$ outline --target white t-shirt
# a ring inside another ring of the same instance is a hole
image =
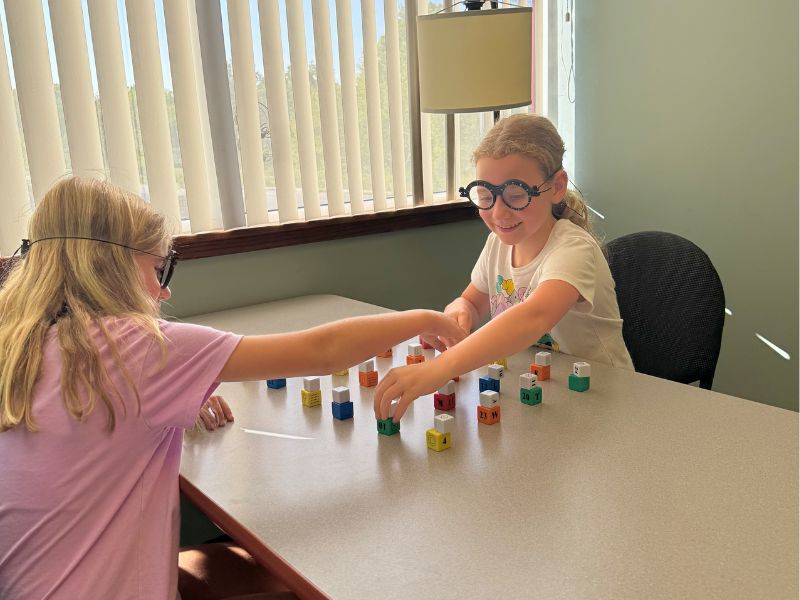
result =
[[[622,326],[615,291],[615,285],[606,260],[596,240],[582,228],[565,218],[556,222],[544,247],[530,263],[520,267],[512,267],[512,247],[502,243],[494,233],[490,233],[485,246],[471,274],[471,281],[477,289],[490,296],[490,314],[493,318],[508,308],[525,300],[541,282],[554,279],[564,281],[575,287],[580,295],[579,300],[539,343],[551,346],[553,350],[622,368],[633,369],[633,365],[622,336]]]

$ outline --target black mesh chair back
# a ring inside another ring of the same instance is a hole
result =
[[[664,232],[650,231],[628,234],[606,243],[605,250],[611,272],[615,281],[620,314],[623,321],[623,336],[636,371],[682,383],[700,382],[700,387],[711,388],[720,349],[724,321],[725,298],[720,278],[707,255],[693,243],[677,235]]]

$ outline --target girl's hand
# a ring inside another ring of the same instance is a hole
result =
[[[207,431],[212,431],[218,427],[224,427],[227,422],[233,422],[234,418],[231,409],[225,400],[220,396],[215,395],[209,398],[200,410],[199,417]]]
[[[452,318],[468,336],[473,327],[478,320],[478,315],[477,310],[474,305],[463,297],[458,297],[451,302],[444,310],[444,314]]]
[[[374,394],[374,411],[376,419],[388,419],[390,406],[393,400],[399,399],[393,419],[396,423],[400,420],[410,403],[420,396],[432,393],[442,387],[449,379],[435,359],[429,362],[425,362],[392,369],[385,375],[376,388]]]
[[[469,334],[469,330],[465,331],[456,320],[452,318],[445,313],[431,311],[433,318],[433,323],[426,330],[421,333],[421,338],[436,349],[441,352],[461,341]]]

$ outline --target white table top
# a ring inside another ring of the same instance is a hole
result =
[[[554,353],[551,380],[542,382],[543,404],[530,407],[519,402],[518,377],[528,370],[535,349],[513,356],[501,385],[502,421],[491,426],[477,424],[478,371],[464,375],[457,385],[453,448],[435,453],[426,447],[425,431],[433,426],[432,395],[418,399],[402,419],[400,435],[379,436],[372,410],[372,388],[360,388],[356,367],[346,377],[322,376],[322,407],[302,407],[299,379],[289,379],[286,389],[268,390],[263,382],[225,383],[219,389],[233,407],[236,423],[218,432],[187,436],[181,470],[184,479],[333,599],[368,598],[614,598],[793,598],[798,598],[798,417],[794,412],[593,363],[590,390],[581,394],[567,389],[566,379],[576,358]],[[385,312],[382,308],[334,296],[312,296],[194,317],[191,321],[247,334],[289,331],[352,315]],[[356,418],[338,422],[331,415],[331,388],[340,385],[349,385]],[[401,343],[391,359],[376,359],[380,377],[393,365],[404,364],[406,349]],[[261,435],[244,429],[287,436]]]

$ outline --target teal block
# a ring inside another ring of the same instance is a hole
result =
[[[569,389],[575,391],[579,392],[583,392],[589,389],[590,385],[590,377],[579,377],[572,373],[568,377],[568,385]]]
[[[522,388],[520,390],[520,399],[522,403],[529,405],[536,405],[542,403],[542,388],[539,386],[535,386],[530,390]]]
[[[380,420],[382,419],[377,420],[377,429],[380,434],[388,436],[392,435],[400,431],[400,423],[394,423],[391,417],[386,419]]]

